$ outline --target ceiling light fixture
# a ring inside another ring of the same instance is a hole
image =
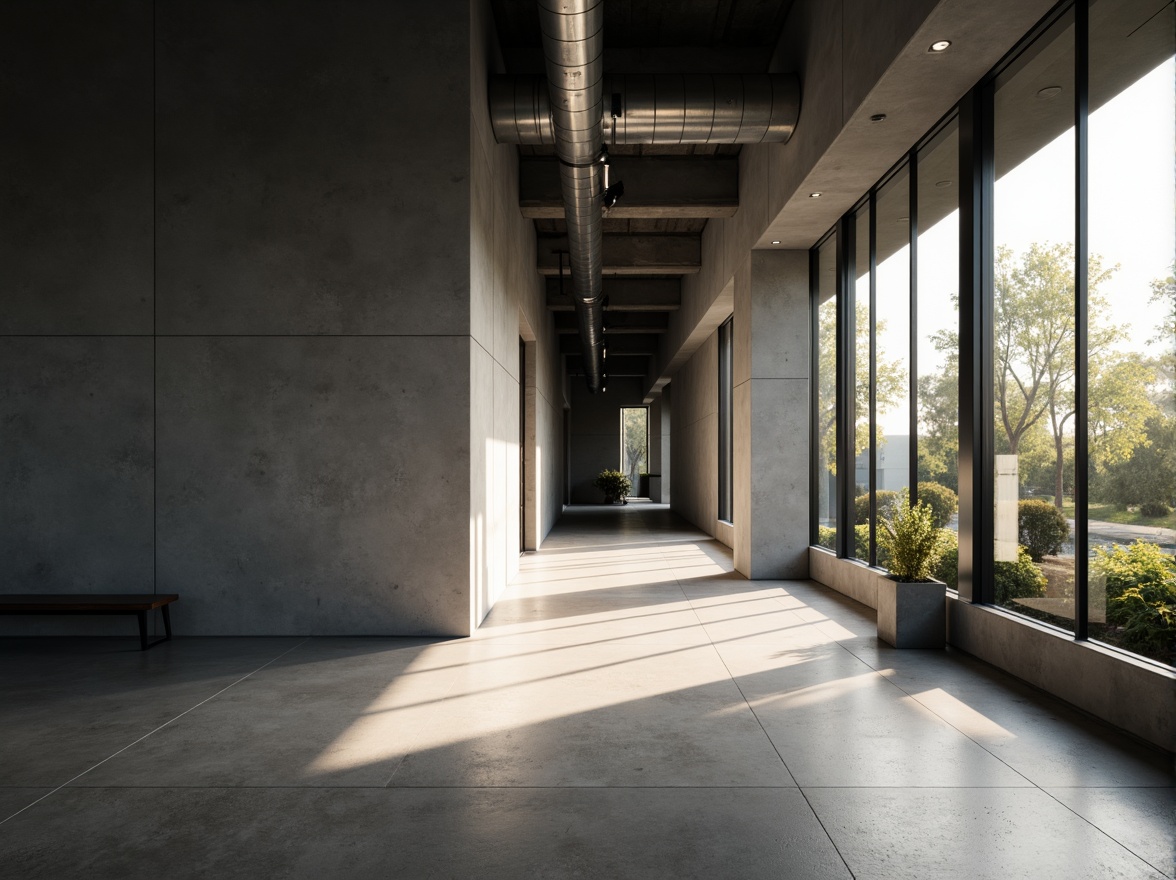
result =
[[[887,118],[886,114],[873,114],[870,118],[871,123],[879,123],[885,121]]]
[[[810,199],[811,198],[819,198],[823,195],[822,194],[821,192],[813,192],[809,194]]]
[[[952,180],[941,180],[940,181],[936,181],[934,185],[939,188],[943,188],[948,187],[952,185]]]
[[[953,44],[948,40],[940,40],[931,44],[928,51],[932,53],[941,53],[948,49]]]
[[[1054,85],[1041,88],[1036,94],[1039,99],[1047,100],[1055,97],[1063,91],[1062,87]]]
[[[771,244],[774,245],[779,245],[781,244],[781,240],[772,240]]]

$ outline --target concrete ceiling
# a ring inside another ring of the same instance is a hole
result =
[[[648,376],[670,313],[680,305],[680,276],[700,271],[702,233],[709,218],[734,216],[738,208],[738,145],[611,145],[612,179],[625,181],[626,194],[604,221],[605,326],[614,339],[609,343],[610,374]],[[765,73],[793,0],[606,0],[604,11],[604,74],[705,72],[710,73]],[[548,277],[548,306],[554,313],[570,375],[581,370],[570,300],[559,292],[560,252],[568,250],[557,166],[552,148],[520,146],[520,211],[534,220],[538,241],[538,270]],[[543,74],[544,68],[536,0],[491,0],[507,73]],[[624,351],[624,361],[612,358]]]

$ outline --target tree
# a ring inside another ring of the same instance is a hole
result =
[[[629,407],[622,410],[622,418],[624,461],[625,472],[634,486],[638,485],[638,475],[647,470],[648,440],[648,410],[643,407]]]
[[[825,465],[829,473],[836,473],[836,463],[832,455],[834,449],[833,434],[836,424],[836,387],[835,383],[836,363],[836,323],[834,309],[822,308],[819,313],[818,340],[819,349],[818,358],[818,435],[826,455]],[[868,303],[858,302],[855,307],[855,383],[854,396],[855,418],[855,457],[868,447],[870,371]],[[897,405],[905,392],[906,373],[900,361],[886,359],[879,356],[876,364],[875,383],[877,408],[882,411]],[[886,322],[878,319],[875,329],[879,335],[885,331]],[[831,299],[825,306],[833,304]]]
[[[1018,454],[1022,438],[1045,417],[1054,445],[1054,504],[1061,508],[1064,492],[1067,425],[1075,415],[1074,379],[1076,370],[1076,343],[1074,253],[1072,244],[1034,244],[1016,260],[1010,248],[999,247],[995,268],[994,334],[996,407],[997,422],[1007,438],[1010,454]],[[1097,365],[1113,344],[1123,338],[1123,331],[1105,319],[1109,306],[1099,289],[1119,267],[1103,268],[1101,257],[1092,253],[1088,261],[1087,309],[1088,319],[1088,358]]]

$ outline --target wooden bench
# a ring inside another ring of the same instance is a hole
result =
[[[172,633],[168,606],[180,597],[176,594],[0,594],[0,615],[93,615],[135,614],[138,618],[141,651],[172,638]],[[166,636],[149,642],[147,631],[147,614],[154,609],[161,610]]]

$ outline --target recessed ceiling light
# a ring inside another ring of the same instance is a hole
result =
[[[772,240],[771,244],[775,245],[779,245],[781,244],[781,240]]]
[[[909,222],[909,216],[902,216],[896,219],[896,223],[905,223]]]
[[[1059,86],[1048,86],[1041,89],[1036,93],[1038,98],[1046,100],[1053,98],[1060,94],[1063,89]]]
[[[822,192],[814,192],[809,194],[810,199],[811,198],[818,198],[822,196]]]
[[[939,53],[944,51],[952,45],[951,41],[945,40],[940,40],[931,44],[929,51],[933,53]]]
[[[940,181],[936,181],[934,185],[939,188],[943,188],[948,187],[952,185],[952,180],[941,180]]]
[[[870,117],[870,121],[873,123],[879,123],[885,121],[887,118],[886,114],[875,114]]]

